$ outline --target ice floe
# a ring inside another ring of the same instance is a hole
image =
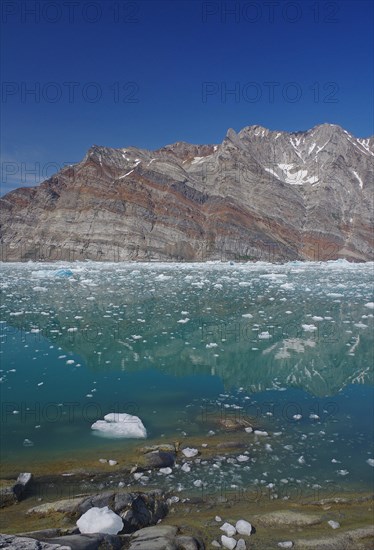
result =
[[[99,420],[92,424],[91,428],[94,432],[94,433],[103,437],[112,438],[146,438],[147,434],[146,430],[140,418],[126,413],[110,413],[104,416],[104,420]]]

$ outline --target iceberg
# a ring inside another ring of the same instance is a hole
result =
[[[97,436],[110,438],[146,438],[147,434],[146,430],[140,418],[126,413],[110,413],[104,416],[104,420],[99,420],[92,424],[91,428]]]
[[[116,514],[106,506],[102,508],[94,507],[90,509],[80,517],[80,518],[76,523],[79,529],[80,533],[84,534],[101,533],[116,535],[123,529],[123,522],[120,516]]]
[[[57,270],[54,274],[55,277],[66,278],[72,277],[73,276],[73,272],[69,269],[62,268],[62,269]]]

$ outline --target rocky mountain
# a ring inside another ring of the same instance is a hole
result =
[[[306,131],[293,133],[268,130],[259,126],[247,126],[238,133],[230,129],[220,145],[196,145],[180,142],[152,151],[131,147],[121,149],[93,146],[80,163],[65,168],[35,188],[17,188],[0,199],[2,259],[9,261],[53,259],[60,260],[92,259],[97,260],[170,260],[179,261],[230,260],[262,260],[267,261],[347,259],[353,261],[373,260],[374,137],[359,139],[337,125],[323,124]]]

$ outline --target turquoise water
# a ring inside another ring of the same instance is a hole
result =
[[[99,459],[106,452],[129,448],[139,441],[103,439],[92,433],[91,424],[110,412],[126,412],[141,417],[150,439],[180,440],[197,435],[204,437],[209,446],[210,430],[216,431],[215,418],[254,418],[256,426],[268,432],[268,437],[243,433],[244,448],[229,458],[217,455],[213,462],[195,464],[192,472],[183,472],[178,464],[170,476],[154,473],[139,483],[154,483],[181,490],[201,486],[207,490],[225,482],[232,491],[244,486],[260,486],[281,494],[285,487],[304,485],[314,488],[368,490],[372,487],[373,385],[373,264],[352,264],[342,261],[322,263],[257,264],[148,264],[78,263],[61,265],[44,263],[3,264],[1,270],[1,459],[12,463],[77,456],[88,451]]]

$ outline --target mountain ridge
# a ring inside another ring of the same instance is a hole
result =
[[[0,199],[0,240],[3,261],[24,261],[29,259],[202,261],[209,260],[261,260],[270,261],[347,259],[351,261],[373,260],[374,136],[358,139],[338,125],[324,123],[305,131],[287,132],[270,130],[258,125],[246,126],[238,132],[230,128],[221,144],[191,144],[181,140],[152,151],[136,147],[114,148],[92,145],[80,163],[65,167],[36,187],[13,190]]]

